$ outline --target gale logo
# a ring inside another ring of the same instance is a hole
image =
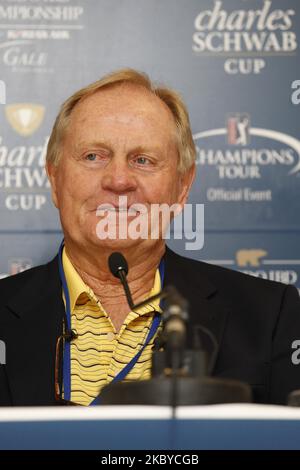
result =
[[[45,107],[41,105],[29,103],[21,103],[19,104],[6,105],[5,110],[6,118],[14,130],[19,134],[23,136],[28,136],[33,134],[40,126],[43,120],[45,112]]]

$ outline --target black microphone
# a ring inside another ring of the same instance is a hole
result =
[[[128,264],[125,258],[121,253],[117,252],[113,252],[109,257],[108,262],[110,271],[115,277],[120,278],[120,273],[123,272],[126,276],[128,273]]]
[[[167,287],[165,288],[157,294],[152,296],[141,302],[137,304],[134,304],[126,277],[128,273],[128,264],[125,258],[121,253],[117,252],[113,252],[109,257],[108,262],[109,268],[111,273],[120,280],[123,286],[129,307],[133,310],[141,308],[160,298],[160,299],[164,299],[169,295],[169,291]]]
[[[168,286],[168,295],[166,298],[164,307],[163,320],[164,327],[163,330],[164,338],[167,346],[169,346],[171,350],[179,350],[184,348],[186,336],[186,324],[188,320],[188,304],[186,300],[181,295],[174,286]]]
[[[129,287],[127,281],[126,277],[128,273],[128,265],[126,260],[124,256],[119,252],[114,252],[109,256],[108,263],[110,271],[116,278],[120,279],[124,289],[128,304],[131,310],[134,310],[134,305]]]

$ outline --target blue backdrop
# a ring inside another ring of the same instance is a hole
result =
[[[3,277],[44,262],[54,256],[62,236],[57,212],[52,203],[44,166],[45,151],[51,128],[61,102],[77,89],[99,78],[107,72],[124,67],[133,67],[146,72],[154,79],[172,86],[180,92],[188,105],[197,151],[197,178],[189,202],[205,204],[205,242],[202,250],[185,251],[184,240],[170,240],[169,245],[187,256],[205,260],[267,278],[295,284],[299,289],[300,257],[299,237],[300,229],[300,142],[299,138],[300,108],[299,36],[300,0],[127,0],[22,0],[16,1],[0,0],[0,272]]]

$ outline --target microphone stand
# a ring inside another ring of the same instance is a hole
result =
[[[179,377],[182,372],[181,368],[183,363],[183,359],[186,339],[186,323],[188,319],[187,307],[187,303],[178,293],[174,287],[170,286],[168,289],[168,295],[164,304],[164,310],[162,315],[164,339],[166,348],[167,365],[170,365],[171,378],[170,399],[170,404],[172,408],[172,417],[175,418],[177,402],[178,402],[178,381]]]
[[[128,268],[125,258],[119,253],[113,253],[109,262],[110,269],[113,275],[119,278],[123,286],[129,306],[133,311],[159,298],[166,299],[163,303],[162,321],[163,325],[161,333],[154,341],[152,360],[152,376],[151,380],[120,382],[112,383],[103,388],[101,395],[101,405],[156,405],[171,406],[173,419],[177,406],[225,403],[239,403],[252,402],[252,393],[249,385],[241,381],[217,378],[210,375],[215,361],[218,348],[217,342],[213,334],[208,330],[200,325],[195,326],[195,342],[194,349],[186,350],[186,324],[188,320],[187,303],[173,286],[169,286],[156,295],[138,304],[134,305],[126,277]],[[198,330],[210,337],[214,350],[209,365],[208,363],[208,355],[201,347]]]

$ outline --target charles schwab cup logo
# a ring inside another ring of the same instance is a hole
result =
[[[296,12],[288,6],[288,2],[282,2],[282,10],[272,5],[272,0],[265,0],[258,3],[259,7],[253,8],[253,2],[240,2],[242,8],[234,10],[228,8],[222,0],[215,0],[208,9],[200,11],[194,19],[194,27],[192,49],[198,56],[225,56],[224,69],[227,74],[260,74],[266,66],[265,57],[291,55],[297,51],[297,37],[296,32],[292,30]]]
[[[217,128],[199,132],[194,135],[197,151],[197,164],[202,166],[207,165],[214,167],[220,180],[229,179],[239,179],[243,180],[248,179],[259,179],[266,175],[267,169],[278,167],[286,168],[286,174],[296,176],[300,176],[300,141],[294,137],[280,131],[252,126],[249,113],[232,113],[227,116],[225,127]]]
[[[17,211],[42,210],[49,199],[49,189],[50,185],[45,170],[45,158],[48,141],[48,137],[44,138],[40,145],[33,145],[26,140],[20,145],[9,146],[0,134],[0,204],[10,211]],[[38,117],[30,111],[40,109],[25,106],[25,111],[18,113],[15,115],[10,115],[10,122],[21,135],[28,135],[33,132],[41,118],[41,116],[37,110]]]
[[[20,104],[15,104],[7,105],[5,109],[6,118],[14,130],[19,134],[23,136],[28,136],[34,133],[40,126],[43,120],[45,112],[45,107],[41,105],[29,103],[24,103]]]

